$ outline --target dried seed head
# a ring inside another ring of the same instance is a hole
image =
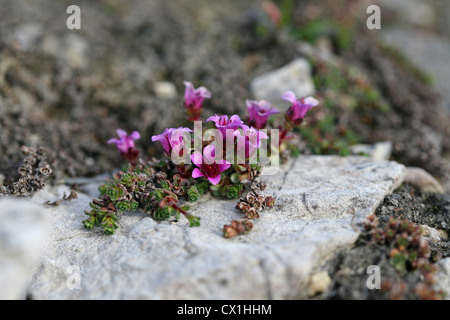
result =
[[[243,224],[239,221],[235,220],[233,220],[231,224],[231,225],[236,231],[239,235],[243,234],[245,232],[245,228]]]
[[[240,210],[241,212],[245,214],[251,207],[248,203],[244,202],[238,202],[238,205],[237,203],[236,208]]]
[[[243,214],[249,219],[255,219],[260,217],[259,211],[258,213],[255,208],[251,207],[248,211]]]
[[[261,195],[258,195],[257,197],[257,201],[261,204],[263,204],[265,201],[265,196]]]
[[[253,193],[249,193],[246,197],[246,201],[250,204],[253,204],[255,202],[256,198],[254,194]]]
[[[225,225],[223,230],[225,239],[226,238],[232,238],[238,236],[237,230],[231,226],[229,225]]]
[[[274,207],[275,203],[275,199],[271,196],[267,196],[265,199],[265,206],[269,207],[270,208]]]
[[[253,227],[253,222],[249,220],[241,220],[241,222],[245,229],[246,234],[247,233],[251,231]]]
[[[261,202],[259,201],[255,201],[252,205],[252,206],[255,210],[259,210],[263,208],[263,206]]]
[[[49,165],[46,165],[42,167],[39,170],[39,171],[43,176],[47,176],[51,174],[52,172],[52,171]]]
[[[225,239],[226,238],[232,238],[241,235],[246,234],[251,231],[253,227],[253,223],[251,221],[247,220],[243,220],[239,221],[237,220],[233,220],[230,225],[225,225],[223,230]]]

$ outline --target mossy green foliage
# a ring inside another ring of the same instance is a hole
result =
[[[421,226],[410,222],[406,220],[402,220],[390,217],[384,227],[377,227],[378,219],[374,215],[369,217],[366,223],[366,230],[370,232],[372,240],[380,244],[385,245],[389,248],[389,257],[391,265],[399,272],[402,273],[409,271],[420,270],[426,274],[431,271],[432,267],[430,259],[430,249],[427,241],[423,236],[423,232]]]
[[[179,220],[182,213],[192,227],[200,226],[200,218],[189,214],[189,206],[183,205],[183,201],[194,202],[199,200],[202,195],[209,191],[215,196],[224,197],[230,199],[237,199],[244,193],[244,184],[253,181],[260,173],[261,165],[237,165],[223,173],[219,185],[212,185],[203,178],[195,179],[191,178],[193,165],[177,166],[169,160],[165,160],[154,163],[150,162],[146,163],[141,162],[136,165],[128,165],[125,170],[114,174],[111,180],[99,187],[100,197],[90,202],[91,210],[84,213],[89,217],[82,223],[87,230],[96,227],[102,227],[105,234],[113,234],[118,227],[118,215],[139,210],[149,214],[157,221]]]
[[[190,226],[199,226],[200,219],[188,214],[189,207],[180,205],[181,198],[192,201],[200,196],[199,189],[203,193],[206,189],[204,182],[197,183],[193,178],[187,179],[176,173],[175,166],[169,160],[159,162],[155,165],[151,162],[134,165],[128,165],[125,172],[121,171],[113,175],[112,180],[99,187],[100,197],[90,203],[91,210],[84,213],[89,216],[83,223],[85,229],[91,229],[96,226],[102,227],[105,234],[113,234],[118,227],[118,214],[136,211],[140,209],[149,214],[157,221],[166,221],[172,219],[178,220],[182,212],[189,221]]]
[[[291,34],[295,39],[302,40],[309,42],[314,44],[318,39],[325,37],[331,40],[332,42],[339,51],[344,51],[350,48],[354,37],[352,29],[339,21],[326,19],[317,19],[319,20],[314,20],[307,23],[298,27],[291,27]]]
[[[320,110],[312,110],[307,126],[302,126],[297,129],[306,145],[311,152],[317,154],[336,154],[345,156],[350,154],[350,146],[361,142],[357,128],[351,121],[342,121],[342,119],[354,118],[357,113],[359,121],[370,127],[374,125],[374,115],[387,114],[392,110],[390,104],[386,101],[378,88],[372,85],[362,70],[355,66],[346,66],[333,62],[324,62],[311,59],[311,63],[314,67],[314,81],[321,103]]]
[[[406,220],[397,219],[391,216],[386,222],[386,217],[379,218],[374,214],[367,218],[365,225],[365,229],[367,233],[363,236],[373,245],[377,245],[377,250],[386,255],[390,265],[394,268],[398,275],[402,280],[396,280],[389,278],[383,280],[381,290],[389,292],[391,299],[405,299],[407,294],[414,294],[418,299],[425,300],[440,300],[445,298],[445,293],[440,290],[436,290],[434,286],[435,282],[434,275],[437,269],[430,254],[430,248],[427,240],[423,235],[423,231],[421,226]],[[411,286],[407,279],[412,279],[419,274],[420,276],[420,283]]]

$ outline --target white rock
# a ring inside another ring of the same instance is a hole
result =
[[[435,275],[435,288],[438,290],[442,290],[442,291],[447,293],[446,299],[450,301],[450,295],[447,294],[450,293],[450,258],[446,258],[441,260],[437,263],[438,269]]]
[[[273,103],[281,104],[280,106],[286,105],[286,109],[289,103],[282,100],[281,95],[290,90],[294,92],[299,98],[309,96],[315,94],[315,88],[311,73],[311,67],[309,63],[306,59],[300,58],[279,69],[262,75],[254,79],[251,83],[251,90],[254,97],[258,100],[267,100]]]
[[[26,299],[26,290],[34,270],[32,270],[39,260],[41,246],[46,236],[46,230],[48,221],[45,215],[45,211],[43,207],[27,200],[15,198],[0,198],[0,274],[0,299]]]
[[[425,170],[421,168],[413,167],[407,167],[405,178],[405,182],[409,183],[415,186],[424,192],[430,192],[443,194],[444,190],[441,184],[429,173]]]
[[[386,142],[381,142],[373,144],[374,145],[360,144],[351,146],[350,149],[351,153],[355,155],[359,155],[364,154],[368,155],[371,159],[376,160],[389,160],[391,156],[393,145],[391,141],[384,141]]]
[[[158,82],[156,83],[155,83],[153,88],[156,96],[159,98],[164,99],[172,99],[176,97],[177,93],[177,92],[176,88],[174,84],[170,82]]]
[[[82,211],[88,208],[89,197],[79,194],[79,198],[50,209],[53,218],[50,239],[46,244],[44,254],[29,291],[31,297],[37,299],[281,299],[307,297],[310,277],[314,270],[340,248],[352,245],[360,233],[353,229],[352,220],[357,224],[367,215],[372,214],[383,198],[402,182],[404,167],[394,162],[375,162],[363,157],[350,157],[346,158],[311,156],[297,159],[281,169],[278,175],[263,177],[269,185],[266,191],[277,197],[277,203],[275,208],[264,211],[261,218],[255,221],[251,234],[231,239],[224,239],[222,233],[223,226],[241,217],[235,208],[236,201],[218,200],[206,196],[191,207],[191,212],[201,218],[201,228],[188,228],[186,219],[181,219],[177,224],[159,223],[140,213],[125,215],[120,218],[120,227],[113,236],[102,235],[101,230],[90,231],[84,230],[80,222],[86,218]],[[78,267],[80,278],[80,289],[70,289],[71,278]],[[49,200],[50,195],[40,193],[34,201]]]
[[[447,236],[445,231],[443,230],[438,230],[434,228],[430,227],[426,225],[421,225],[423,232],[424,237],[426,237],[429,241],[434,242],[444,241],[447,240]]]
[[[326,271],[322,271],[316,273],[311,276],[309,285],[308,289],[308,293],[310,297],[312,297],[318,294],[325,292],[328,288],[331,282],[331,278],[330,277]]]

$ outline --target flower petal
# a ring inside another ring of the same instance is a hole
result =
[[[259,130],[258,134],[258,138],[261,139],[269,139],[269,137],[264,131],[260,130]]]
[[[119,139],[114,138],[109,140],[108,140],[107,144],[109,144],[113,143],[117,144],[121,142]]]
[[[156,135],[152,136],[152,142],[164,140],[162,139],[165,139],[165,136],[162,134],[158,135]]]
[[[309,105],[313,107],[317,106],[318,104],[319,106],[319,101],[316,99],[312,97],[308,97],[304,99],[305,104]]]
[[[221,179],[221,175],[218,175],[214,177],[207,177],[210,182],[214,185],[215,185],[219,184]]]
[[[249,118],[251,121],[255,119],[257,115],[259,108],[259,107],[256,101],[248,100],[246,100],[247,110],[248,110]]]
[[[238,115],[234,115],[229,119],[229,123],[237,124],[242,125],[244,123],[240,118]]]
[[[133,131],[133,133],[128,137],[130,137],[135,140],[141,139],[139,138],[141,137],[139,132],[137,131]]]
[[[203,158],[201,154],[198,152],[196,152],[191,155],[191,159],[192,163],[193,163],[198,166],[201,166],[203,162]]]
[[[259,106],[262,107],[260,108],[266,110],[267,111],[273,108],[271,108],[271,103],[265,100],[261,100],[259,103]]]
[[[288,91],[282,95],[281,98],[286,101],[291,102],[293,104],[298,100],[295,94],[291,91]]]
[[[195,94],[195,90],[191,82],[185,81],[184,82],[185,86],[186,86],[185,90],[185,94],[184,96],[185,100],[185,104],[188,106],[192,104],[194,104],[196,95]]]
[[[207,88],[202,86],[203,87],[199,87],[196,91],[197,94],[204,98],[209,98],[207,99],[211,98],[211,93]]]
[[[204,177],[204,175],[199,168],[195,168],[192,173],[192,177],[195,178]]]
[[[212,121],[216,123],[219,122],[220,118],[217,114],[214,116],[212,116],[207,119],[207,122]]]
[[[215,145],[210,144],[203,149],[203,153],[204,161],[206,164],[213,164],[215,161]]]
[[[127,136],[127,132],[121,129],[117,129],[116,132],[121,139],[126,137]]]
[[[230,168],[231,166],[231,164],[227,161],[222,161],[225,163],[221,164],[217,164],[219,171],[220,172],[222,172]]]

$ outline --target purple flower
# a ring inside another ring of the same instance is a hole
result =
[[[250,100],[246,100],[249,116],[249,124],[257,129],[261,129],[265,128],[267,121],[269,116],[281,112],[275,108],[271,108],[271,104],[267,101],[263,100],[259,102]]]
[[[237,138],[237,151],[245,147],[245,158],[249,158],[254,156],[256,151],[261,147],[261,139],[269,139],[268,135],[264,132],[253,127],[249,127],[243,124],[243,134],[237,129],[234,134]]]
[[[204,148],[203,152],[203,156],[198,152],[192,154],[191,157],[192,162],[198,167],[193,170],[192,175],[193,178],[206,177],[214,186],[220,183],[221,177],[221,173],[231,167],[231,163],[221,159],[218,164],[215,159],[215,145],[209,145]]]
[[[184,83],[186,87],[185,90],[185,106],[187,110],[189,115],[196,120],[198,120],[198,118],[201,113],[203,105],[204,98],[211,98],[211,94],[209,90],[203,86],[196,89],[192,86],[194,85],[190,82],[186,81]]]
[[[127,132],[121,129],[117,129],[116,131],[119,137],[119,139],[114,138],[109,140],[107,143],[109,144],[113,143],[116,144],[116,145],[120,153],[126,154],[135,148],[135,145],[134,140],[136,140],[140,139],[140,135],[138,131],[134,131],[131,135],[127,135]]]
[[[227,115],[220,116],[216,115],[207,119],[207,121],[213,121],[215,124],[217,129],[221,132],[223,136],[222,138],[226,138],[226,130],[229,129],[234,131],[242,126],[244,122],[242,121],[238,115],[234,115],[230,117],[229,119]]]
[[[307,111],[319,104],[319,101],[312,97],[303,98],[298,100],[293,92],[289,91],[282,95],[282,99],[292,103],[292,105],[286,113],[286,117],[288,121],[295,125],[299,125],[302,123]]]
[[[171,128],[165,129],[163,133],[159,135],[152,136],[152,141],[160,141],[167,155],[171,156],[173,149],[182,157],[181,151],[182,152],[184,146],[183,135],[186,132],[194,132],[190,129],[181,127],[177,129]]]

